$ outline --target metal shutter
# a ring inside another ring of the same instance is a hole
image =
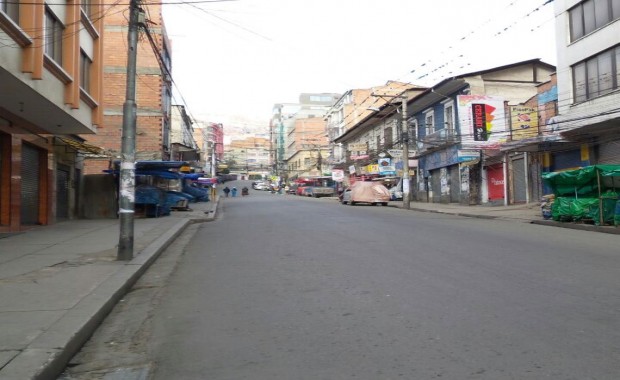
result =
[[[598,164],[620,164],[620,141],[615,141],[607,143],[600,144],[598,148]]]
[[[23,143],[22,148],[21,181],[21,224],[39,224],[39,179],[40,174],[39,161],[39,150]]]
[[[69,214],[69,190],[70,168],[67,166],[59,164],[57,168],[56,181],[56,214],[57,218],[68,218]]]
[[[431,179],[430,183],[433,196],[431,201],[433,202],[437,202],[439,203],[441,199],[441,174],[440,169],[436,169],[431,171]]]
[[[557,152],[553,154],[553,171],[557,171],[565,169],[573,169],[582,167],[581,157],[581,153],[580,149],[575,149],[569,151],[561,152]]]
[[[513,175],[513,180],[514,202],[519,203],[526,202],[527,198],[526,197],[527,188],[526,190],[525,166],[523,157],[517,159],[513,159],[512,163]]]
[[[456,202],[456,203],[460,202],[460,175],[459,164],[451,166],[449,169],[450,175],[450,202]]]

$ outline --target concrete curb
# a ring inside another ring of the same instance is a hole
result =
[[[586,224],[578,224],[567,222],[558,222],[551,220],[533,220],[529,223],[533,224],[554,227],[558,227],[576,230],[604,233],[611,234],[620,235],[620,228],[612,226],[601,226]]]
[[[188,218],[180,221],[137,254],[133,260],[119,267],[117,271],[104,281],[91,293],[85,297],[66,313],[45,332],[40,335],[24,350],[15,357],[2,371],[2,379],[54,379],[65,369],[67,363],[91,336],[103,320],[148,268],[159,256],[183,231],[191,222]],[[41,363],[35,367],[32,363]]]

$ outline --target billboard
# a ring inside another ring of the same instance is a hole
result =
[[[506,142],[507,133],[506,122],[506,117],[504,107],[504,99],[481,95],[459,95],[457,98],[458,104],[459,122],[461,130],[462,142],[463,147],[468,148],[485,149],[497,149],[501,143]]]
[[[538,136],[538,113],[536,109],[531,107],[515,106],[510,106],[511,126],[511,139],[514,141]]]

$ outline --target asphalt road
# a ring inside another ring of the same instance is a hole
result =
[[[187,246],[155,309],[148,344],[153,379],[263,380],[338,379],[618,379],[620,375],[620,237],[613,235],[538,226],[511,221],[487,220],[402,210],[378,206],[342,206],[333,200],[305,198],[252,191],[249,197],[223,198],[217,221],[202,225]]]

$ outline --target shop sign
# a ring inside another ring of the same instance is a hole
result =
[[[390,156],[394,158],[401,158],[403,155],[403,150],[401,149],[389,149],[387,151]]]
[[[367,173],[372,174],[378,174],[380,171],[380,166],[376,164],[369,164],[371,165],[367,165],[367,169],[366,167]]]
[[[479,160],[480,158],[480,151],[476,150],[458,150],[457,154],[458,162],[465,162]]]

